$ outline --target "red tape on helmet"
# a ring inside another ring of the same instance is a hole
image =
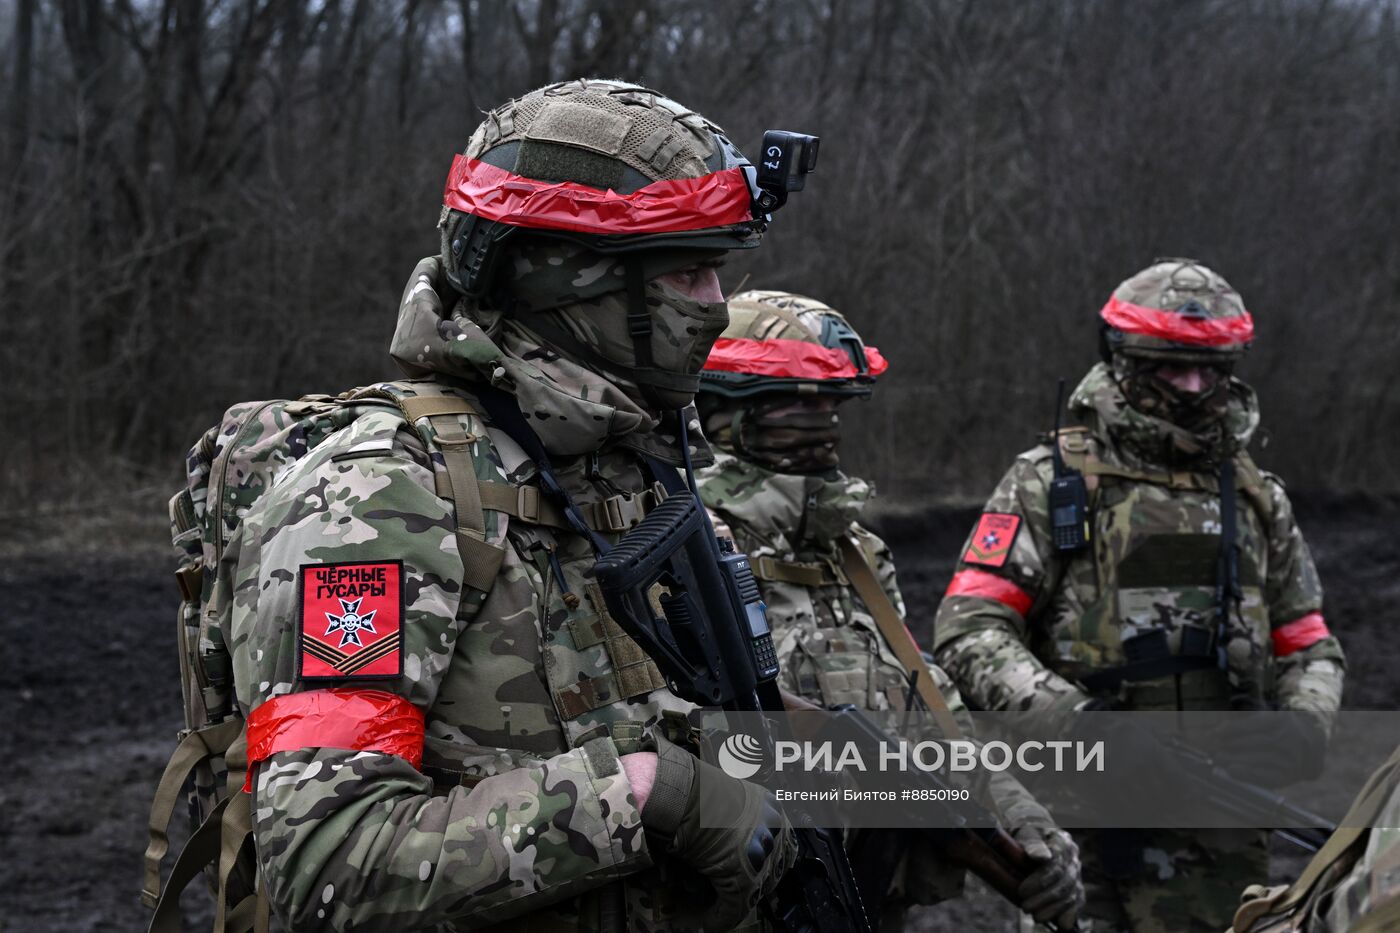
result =
[[[625,234],[682,232],[734,225],[752,220],[752,196],[742,168],[731,168],[695,178],[654,182],[628,194],[567,182],[548,182],[529,179],[480,161],[457,154],[444,189],[444,204],[449,208],[513,226],[601,234]]]
[[[998,602],[1024,617],[1033,605],[1032,597],[1013,582],[985,571],[970,569],[964,569],[954,575],[945,593],[945,597],[961,596],[986,599]]]
[[[1272,640],[1275,657],[1282,658],[1309,647],[1321,640],[1328,638],[1331,634],[1321,612],[1312,612],[1272,630]]]
[[[704,368],[710,370],[771,377],[822,380],[852,379],[860,375],[849,356],[844,351],[798,340],[776,338],[767,340],[736,338],[720,338],[711,351]],[[865,346],[869,376],[878,376],[888,369],[888,362],[875,347]]]
[[[247,719],[248,773],[243,790],[250,791],[254,765],[277,752],[326,747],[360,751],[373,751],[401,757],[418,769],[422,762],[425,730],[423,713],[409,701],[385,691],[348,688],[337,688],[284,695],[268,700],[253,710]]]
[[[1211,319],[1187,316],[1169,311],[1141,306],[1114,297],[1105,305],[1100,315],[1107,324],[1126,332],[1189,345],[1215,347],[1250,343],[1253,339],[1254,329],[1252,317],[1247,311],[1237,317]]]

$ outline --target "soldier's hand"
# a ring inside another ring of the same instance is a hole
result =
[[[1033,824],[1016,827],[1013,835],[1031,859],[1038,863],[1036,870],[1022,882],[1018,890],[1020,908],[1040,923],[1054,922],[1059,930],[1073,930],[1085,901],[1085,890],[1082,882],[1078,849],[1069,835],[1060,829]]]
[[[796,849],[790,824],[774,804],[770,794],[756,785],[735,779],[667,741],[658,738],[656,774],[648,799],[641,811],[643,826],[663,844],[668,852],[688,864],[708,880],[715,892],[715,902],[697,906],[697,915],[703,912],[705,930],[726,930],[738,925],[771,890],[795,859]],[[705,822],[728,824],[724,826],[704,826]]]

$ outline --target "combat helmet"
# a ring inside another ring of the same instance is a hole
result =
[[[888,363],[876,347],[866,345],[842,313],[815,299],[784,291],[751,289],[729,298],[730,323],[711,351],[701,375],[700,391],[735,398],[765,393],[806,393],[842,396],[870,396],[876,378],[886,371]]]
[[[469,296],[490,297],[504,250],[511,240],[525,233],[579,242],[592,251],[607,254],[647,251],[669,246],[724,250],[756,246],[767,217],[757,205],[762,195],[754,168],[718,126],[674,101],[644,87],[616,81],[576,80],[544,87],[492,110],[454,161],[445,188],[442,230],[444,270],[453,286]]]
[[[1184,364],[1228,365],[1243,357],[1253,339],[1253,320],[1236,291],[1217,273],[1192,258],[1161,258],[1120,284],[1099,313],[1103,323],[1101,351],[1107,362],[1117,353],[1134,358]]]
[[[653,310],[658,300],[647,284],[659,276],[715,260],[726,250],[755,247],[775,211],[815,167],[817,138],[780,131],[766,132],[764,165],[755,168],[713,122],[650,89],[615,80],[574,80],[541,88],[491,111],[454,162],[446,184],[441,218],[442,262],[446,279],[476,307],[515,314],[571,307],[594,320],[560,320],[549,314],[532,316],[529,327],[553,345],[585,363],[624,375],[660,408],[683,407],[694,394],[711,335],[691,334],[696,351],[662,340],[668,359],[659,359]],[[590,315],[581,303],[620,295],[626,319],[608,321],[609,335],[584,335],[599,322],[596,304]],[[709,314],[697,305],[677,313]]]

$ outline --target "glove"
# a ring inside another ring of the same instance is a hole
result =
[[[1022,882],[1018,890],[1018,907],[1041,924],[1054,922],[1059,930],[1074,930],[1085,901],[1085,891],[1081,876],[1078,847],[1067,833],[1055,827],[1035,824],[1024,824],[1014,829],[1013,836],[1037,865],[1036,870]]]
[[[737,780],[664,739],[658,738],[656,778],[647,804],[642,812],[643,827],[663,844],[665,851],[690,865],[709,882],[715,893],[715,903],[705,905],[703,921],[705,930],[727,930],[737,926],[774,887],[796,858],[796,846],[790,823],[776,807],[770,795],[757,785]],[[725,827],[703,826],[703,822],[718,822],[722,818],[731,825]]]
[[[1022,784],[1004,771],[992,775],[990,789],[997,806],[1002,812],[1013,837],[1037,865],[1035,869],[1019,886],[1017,905],[1039,923],[1054,921],[1061,930],[1072,930],[1086,898],[1080,874],[1078,847],[1066,833],[1058,829],[1050,815]]]

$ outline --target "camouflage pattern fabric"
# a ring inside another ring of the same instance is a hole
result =
[[[1342,933],[1388,933],[1400,927],[1400,747],[1373,773],[1354,800],[1339,829],[1292,884],[1272,887],[1251,884],[1244,892],[1230,933]]]
[[[1193,320],[1237,323],[1248,316],[1241,296],[1220,274],[1193,259],[1173,258],[1159,260],[1122,282],[1114,291],[1111,301],[1126,302],[1131,305],[1180,314]],[[1179,343],[1157,336],[1111,327],[1107,336],[1109,345],[1115,351],[1185,363],[1192,362],[1210,364],[1239,359],[1247,348],[1248,341],[1234,341],[1212,346]]]
[[[991,710],[1067,710],[1082,706],[1092,697],[1079,678],[1125,663],[1123,639],[1163,627],[1173,654],[1190,628],[1214,624],[1214,578],[1164,579],[1162,554],[1174,554],[1178,566],[1211,567],[1219,547],[1220,509],[1215,470],[1219,448],[1200,449],[1193,482],[1175,485],[1104,475],[1090,477],[1092,537],[1089,547],[1065,555],[1053,547],[1047,495],[1053,472],[1051,447],[1044,443],[1018,457],[984,507],[1014,529],[1008,549],[993,559],[980,556],[970,536],[957,569],[991,582],[1005,598],[950,592],[939,608],[935,626],[935,654],[973,707]],[[1322,608],[1322,587],[1281,481],[1259,472],[1260,488],[1236,497],[1242,599],[1227,641],[1228,669],[1183,673],[1179,694],[1171,680],[1124,684],[1113,699],[1128,709],[1220,709],[1239,696],[1275,704],[1282,709],[1332,712],[1339,707],[1344,671],[1342,648],[1331,635],[1280,658],[1273,653],[1272,631]],[[1181,929],[1178,916],[1160,920],[1166,904],[1191,905],[1193,922],[1228,926],[1234,896],[1216,878],[1236,884],[1264,853],[1258,841],[1194,842],[1154,833],[1147,842],[1151,869],[1129,889],[1094,891],[1095,844],[1083,846],[1091,907],[1112,901],[1131,914],[1132,929]],[[1070,412],[1094,458],[1106,465],[1161,473],[1164,465],[1150,457],[1168,447],[1170,427],[1127,406],[1106,364],[1093,368],[1070,399]],[[1237,449],[1245,448],[1259,419],[1253,394],[1237,386],[1226,421]]]
[[[849,703],[865,710],[906,709],[908,676],[876,624],[875,619],[843,574],[837,542],[842,535],[855,539],[876,571],[878,581],[902,616],[906,611],[890,550],[880,538],[860,525],[858,518],[875,491],[865,480],[836,473],[823,476],[778,473],[719,450],[714,465],[696,473],[701,496],[714,515],[718,532],[729,536],[752,561],[770,558],[820,570],[829,581],[816,586],[770,579],[759,580],[772,629],[785,689],[823,707]],[[940,902],[962,894],[963,870],[949,863],[927,840],[916,836],[896,873],[880,929],[899,929],[908,906]],[[1050,816],[1016,780],[1001,772],[991,779],[990,793],[1012,827],[1032,825],[1053,831]],[[968,709],[950,678],[937,665],[929,665],[937,684],[955,715]]]
[[[845,579],[836,542],[842,536],[853,536],[871,561],[881,585],[901,614],[905,610],[890,553],[884,542],[856,522],[863,506],[873,496],[873,488],[863,479],[841,476],[835,479],[774,472],[719,451],[714,465],[696,474],[702,498],[742,551],[753,560],[766,557],[805,564],[824,573],[831,582],[813,587],[772,580],[760,580],[782,672],[784,689],[827,707],[847,703],[874,710],[905,709],[907,674],[877,629],[876,621]],[[946,677],[940,685],[959,709],[965,709]]]
[[[1303,928],[1309,933],[1340,933],[1351,930],[1364,920],[1385,913],[1391,926],[1382,925],[1377,929],[1392,929],[1400,916],[1400,782],[1396,783],[1373,828],[1367,834],[1364,849],[1354,866],[1336,885],[1328,901],[1321,902],[1319,912]]]
[[[643,748],[651,729],[670,733],[687,707],[665,689],[653,664],[610,618],[588,575],[595,557],[582,537],[487,511],[486,541],[507,549],[500,575],[488,593],[464,587],[451,505],[435,493],[434,464],[399,415],[372,410],[336,432],[278,476],[275,485],[252,504],[223,557],[214,583],[233,599],[231,644],[238,704],[246,714],[271,698],[320,686],[297,681],[298,569],[306,563],[403,560],[403,676],[375,684],[411,701],[427,718],[423,773],[396,756],[326,747],[275,753],[255,772],[253,818],[259,863],[278,913],[292,929],[471,929],[525,915],[542,929],[681,929],[677,914],[705,903],[692,872],[650,851],[618,755]],[[511,323],[496,321],[490,337],[459,304],[449,315],[439,295],[441,267],[431,258],[420,263],[406,289],[392,349],[406,372],[461,387],[487,379],[513,392],[549,451],[560,453],[559,479],[581,505],[649,488],[637,450],[678,461],[675,433],[632,399],[628,390],[541,347]],[[525,483],[535,471],[516,444],[475,415],[456,416],[480,479],[503,483]]]

